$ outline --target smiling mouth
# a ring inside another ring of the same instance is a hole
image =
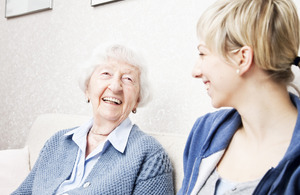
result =
[[[114,104],[118,105],[122,104],[122,101],[118,99],[110,97],[105,97],[101,99],[103,100],[103,101]]]
[[[203,81],[204,85],[205,85],[206,89],[209,89],[210,85],[210,82],[208,81]]]

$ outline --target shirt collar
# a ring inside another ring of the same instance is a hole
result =
[[[124,153],[128,140],[129,135],[133,126],[133,124],[129,118],[126,118],[123,122],[112,131],[107,138],[108,141],[112,144],[115,149],[122,153]],[[94,120],[92,119],[75,129],[68,132],[64,134],[66,136],[73,135],[72,140],[79,146],[82,151],[85,151],[86,145],[86,138],[87,134],[93,125]]]
[[[118,150],[119,152],[124,153],[124,151],[126,147],[128,141],[129,135],[131,131],[133,125],[130,119],[128,118],[127,118],[117,127],[109,134],[108,139],[110,142],[114,147],[114,148]]]

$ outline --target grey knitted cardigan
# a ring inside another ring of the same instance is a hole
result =
[[[131,194],[146,195],[165,195],[174,194],[173,188],[172,171],[172,166],[166,153],[162,147],[155,139],[141,131],[138,126],[134,125],[129,136],[127,145],[124,153],[119,153],[111,144],[109,145],[93,168],[82,186],[67,192],[68,194],[85,195],[127,195]],[[29,194],[38,195],[50,195],[54,194],[59,185],[69,177],[72,171],[76,159],[78,147],[72,140],[72,135],[66,136],[65,133],[73,129],[59,131],[49,139],[41,151],[39,157],[29,175],[16,191],[11,194],[16,195],[25,195]]]

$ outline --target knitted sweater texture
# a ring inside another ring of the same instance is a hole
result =
[[[172,166],[166,153],[160,144],[152,137],[144,133],[135,125],[134,125],[129,136],[127,145],[124,153],[120,153],[110,144],[99,159],[86,179],[83,185],[66,193],[68,194],[93,195],[127,195],[131,194],[164,195],[174,194],[173,187],[172,170]],[[69,178],[76,159],[78,147],[72,140],[72,135],[68,136],[63,135],[70,130],[62,130],[49,139],[43,148],[32,170],[26,179],[12,195],[25,195],[29,194],[38,195],[50,195],[55,194],[56,190],[62,182]]]

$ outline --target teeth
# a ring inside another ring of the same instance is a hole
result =
[[[106,101],[114,103],[118,105],[120,105],[122,102],[119,100],[115,98],[110,97],[106,97],[102,99],[104,100],[102,101]]]

